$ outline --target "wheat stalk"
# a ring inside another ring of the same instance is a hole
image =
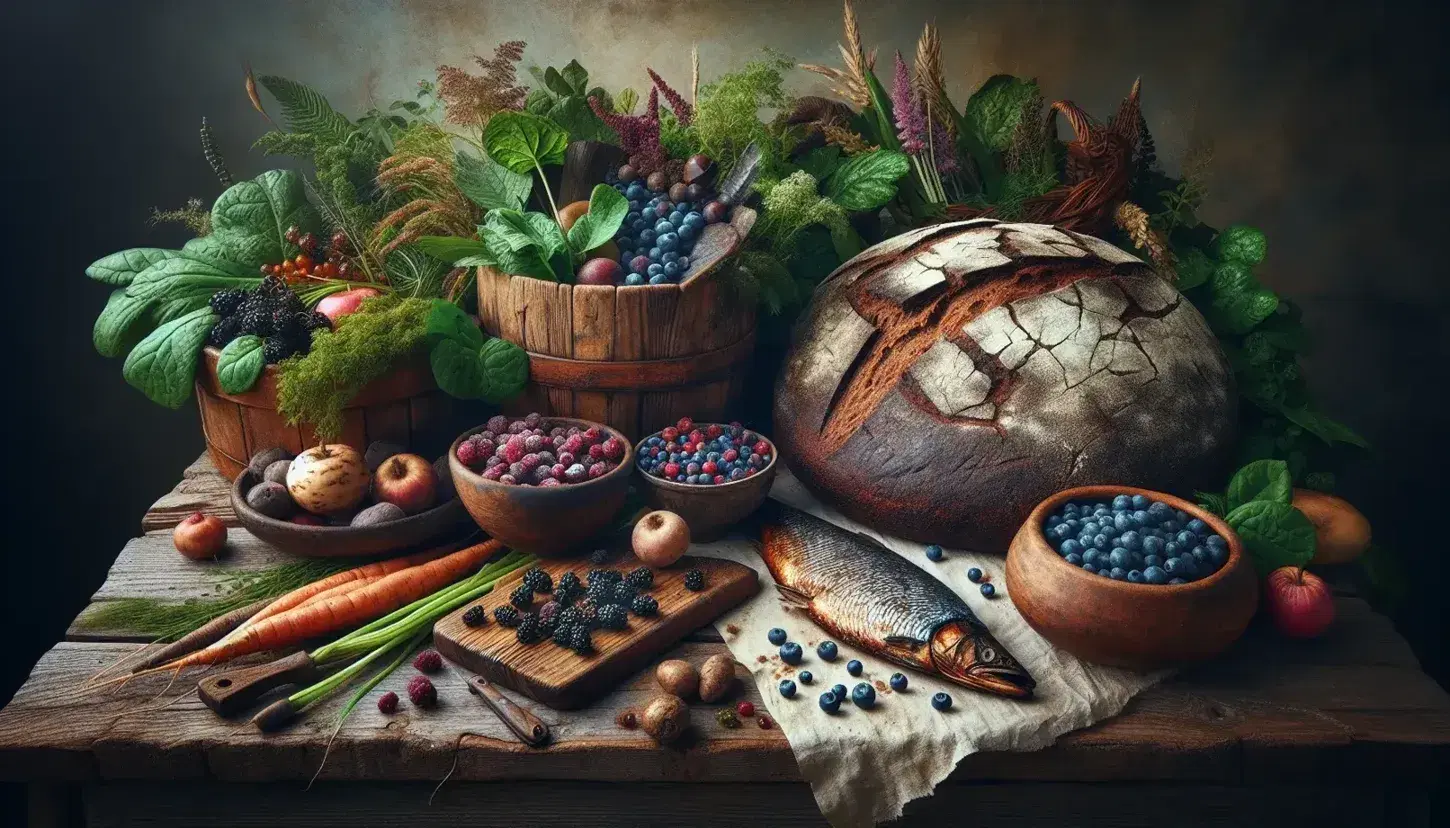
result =
[[[846,44],[839,44],[845,70],[815,64],[800,64],[800,68],[826,77],[833,82],[833,91],[861,110],[870,105],[870,92],[865,73],[875,68],[875,50],[868,55],[862,45],[858,21],[850,0],[845,0],[843,13]]]
[[[949,134],[955,135],[956,125],[953,118],[940,114],[945,110],[949,109],[951,105],[946,93],[942,64],[940,39],[935,24],[927,23],[917,45],[913,82],[923,101],[930,102],[929,108],[937,111],[936,119],[947,129]]]
[[[692,66],[691,91],[691,102],[698,105],[698,98],[700,74],[700,68],[698,44],[696,43],[692,45],[692,54],[691,58]]]
[[[859,134],[847,128],[834,124],[827,124],[822,127],[823,134],[828,144],[839,146],[848,155],[857,155],[877,148],[867,144],[864,138]]]
[[[1176,280],[1172,255],[1166,240],[1161,233],[1151,226],[1149,214],[1141,207],[1129,201],[1119,203],[1114,212],[1114,220],[1117,226],[1125,232],[1136,247],[1147,252],[1150,259],[1160,274],[1172,281]]]

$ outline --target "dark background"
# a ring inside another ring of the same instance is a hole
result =
[[[575,54],[606,87],[642,87],[644,63],[678,79],[688,77],[689,43],[699,40],[705,80],[742,63],[767,44],[803,61],[834,63],[840,8],[834,0],[717,3],[586,2],[410,3],[112,3],[49,0],[0,4],[0,59],[5,62],[4,253],[0,266],[7,348],[6,524],[0,702],[10,695],[85,603],[151,501],[172,486],[203,445],[194,406],[173,412],[156,407],[122,381],[119,363],[94,354],[89,331],[108,291],[83,277],[85,265],[109,252],[132,246],[180,246],[184,230],[145,225],[150,209],[218,195],[195,139],[200,118],[207,115],[237,178],[275,165],[246,148],[265,128],[242,96],[242,64],[306,81],[347,113],[409,95],[414,81],[511,37],[530,41],[526,62],[562,63]],[[1444,508],[1447,210],[1445,3],[1146,3],[889,3],[858,0],[863,30],[887,70],[893,48],[910,54],[923,21],[940,25],[952,95],[958,102],[994,71],[1037,76],[1049,97],[1067,97],[1105,115],[1142,75],[1145,111],[1170,169],[1194,136],[1212,140],[1217,154],[1204,218],[1216,226],[1240,221],[1262,226],[1271,242],[1265,282],[1301,303],[1320,346],[1304,364],[1324,408],[1367,436],[1375,450],[1347,456],[1339,489],[1370,516],[1378,541],[1397,554],[1409,573],[1406,591],[1383,605],[1442,684],[1450,673],[1446,647]],[[797,91],[820,91],[813,75],[793,75]]]

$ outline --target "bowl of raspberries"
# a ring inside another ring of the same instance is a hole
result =
[[[652,508],[676,512],[688,523],[692,540],[713,541],[763,504],[775,475],[778,454],[772,441],[738,423],[698,423],[685,416],[674,425],[642,439],[635,448],[635,465],[644,481],[643,493]]]
[[[449,465],[459,497],[479,528],[510,547],[547,558],[570,555],[611,523],[627,496],[634,453],[633,446],[618,432],[602,424],[571,418],[543,416],[536,412],[523,416],[499,415],[460,436],[449,449]]]

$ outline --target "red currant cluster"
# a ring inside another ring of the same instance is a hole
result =
[[[260,269],[263,275],[276,275],[290,282],[298,282],[308,278],[348,280],[352,278],[354,269],[349,259],[351,248],[348,237],[342,232],[335,233],[325,249],[313,233],[304,233],[295,225],[288,228],[284,234],[285,241],[300,247],[302,252],[294,258],[275,264],[262,265]]]

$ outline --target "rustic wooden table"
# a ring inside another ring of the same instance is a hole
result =
[[[462,672],[450,668],[439,682],[442,705],[433,713],[385,718],[369,703],[361,704],[338,735],[316,784],[307,787],[323,756],[332,716],[324,710],[280,734],[264,736],[244,721],[222,721],[192,695],[156,710],[185,689],[182,682],[163,696],[164,680],[140,680],[112,692],[86,692],[88,678],[136,648],[139,637],[124,630],[85,630],[77,625],[39,663],[0,717],[0,778],[30,785],[32,824],[196,826],[459,826],[824,825],[780,730],[722,729],[703,705],[693,712],[698,737],[681,749],[658,749],[644,734],[616,726],[616,713],[647,698],[652,681],[640,675],[590,709],[563,714],[527,703],[553,727],[557,743],[543,751],[524,747],[466,691]],[[1419,669],[1414,655],[1388,622],[1357,598],[1339,597],[1339,619],[1329,636],[1292,645],[1256,627],[1225,657],[1189,671],[1137,697],[1122,715],[1067,736],[1043,752],[977,754],[966,759],[934,796],[908,807],[906,821],[960,824],[1250,825],[1255,824],[1430,824],[1450,775],[1450,697]],[[187,564],[171,548],[169,529],[183,516],[199,509],[231,521],[226,484],[204,456],[145,514],[142,536],[127,544],[87,611],[116,598],[147,597],[181,601],[215,592],[217,571],[264,567],[281,556],[241,530],[232,529],[234,552],[221,564]],[[707,628],[680,645],[676,656],[696,660],[727,649]]]

